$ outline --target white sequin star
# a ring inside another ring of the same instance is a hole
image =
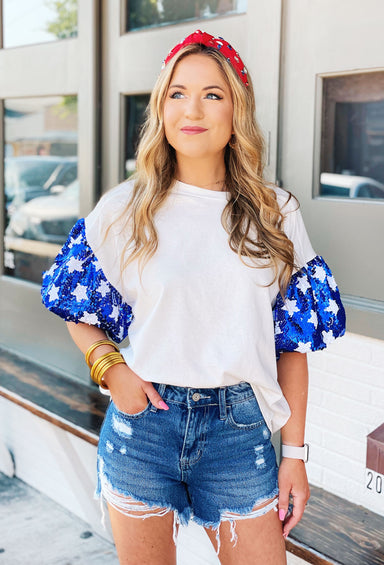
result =
[[[83,261],[78,259],[74,257],[71,257],[67,264],[68,272],[71,273],[75,271],[81,271],[82,269],[82,267]]]
[[[44,273],[44,277],[51,277],[54,273],[57,267],[56,263],[54,263],[49,270]]]
[[[274,334],[277,335],[281,334],[282,332],[281,327],[280,329],[280,325],[277,321],[277,323],[275,323],[275,327]]]
[[[96,290],[101,294],[103,298],[110,292],[110,287],[108,283],[106,281],[102,280],[99,286]]]
[[[54,285],[53,285],[50,290],[48,294],[50,302],[55,301],[53,300],[59,299],[59,295],[58,293],[59,287],[57,287]]]
[[[71,294],[75,296],[78,303],[79,302],[83,300],[87,300],[88,298],[87,291],[87,287],[84,285],[78,284],[75,289]]]
[[[296,286],[304,295],[306,292],[311,286],[306,276],[303,276],[299,278]]]
[[[311,310],[311,315],[309,319],[307,320],[308,322],[313,324],[316,329],[318,325],[318,320],[317,313],[313,310]]]
[[[334,338],[332,330],[328,331],[329,332],[323,331],[322,333],[323,343],[327,345],[335,341],[335,336]]]
[[[82,234],[79,234],[76,238],[72,238],[70,242],[69,243],[68,247],[72,248],[74,246],[72,245],[77,245],[81,244],[82,238]]]
[[[295,300],[286,299],[283,307],[282,308],[282,309],[287,311],[288,312],[290,317],[292,317],[295,312],[299,312],[300,311],[298,307],[297,309],[297,301]]]
[[[335,291],[337,288],[337,284],[333,276],[328,276],[327,279],[329,285],[331,289]]]
[[[326,272],[323,267],[319,266],[316,266],[315,268],[314,277],[318,279],[323,283],[326,277]]]
[[[335,316],[339,310],[339,308],[336,301],[331,299],[328,306],[325,310],[325,311],[330,312],[332,312]]]
[[[111,314],[109,314],[109,317],[113,318],[116,322],[118,320],[119,316],[119,307],[115,305],[113,305]]]
[[[306,353],[311,351],[311,342],[298,342],[298,347],[297,345],[296,351],[297,351],[301,353]]]
[[[97,315],[94,313],[90,313],[85,311],[79,321],[82,322],[92,325],[97,325],[99,321]]]

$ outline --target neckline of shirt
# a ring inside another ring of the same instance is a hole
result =
[[[182,194],[193,195],[191,196],[210,198],[224,201],[228,199],[230,192],[224,191],[220,191],[212,190],[200,187],[182,182],[177,180],[172,188],[172,192]]]

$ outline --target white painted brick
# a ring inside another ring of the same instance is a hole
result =
[[[312,385],[309,386],[308,397],[308,401],[311,405],[318,406],[322,406],[324,403],[324,391],[317,387]]]
[[[364,496],[364,491],[365,487],[363,479],[354,481],[347,475],[332,470],[324,469],[324,483],[327,484],[327,490],[332,493],[347,499],[351,502],[356,504],[360,504]]]
[[[375,388],[371,387],[370,390],[370,401],[373,405],[378,407],[382,409],[381,410],[383,415],[383,423],[384,421],[384,386],[383,389]]]
[[[352,377],[346,378],[338,375],[322,372],[317,373],[315,382],[310,382],[310,390],[313,386],[321,390],[321,389],[332,392],[343,397],[359,400],[357,401],[369,404],[371,400],[370,389],[365,383],[357,382]]]
[[[371,345],[372,357],[372,364],[380,369],[384,368],[384,341],[378,340],[373,340],[372,347]]]
[[[317,464],[311,461],[311,446],[310,449],[310,460],[306,466],[308,479],[310,483],[315,486],[323,486],[324,477],[323,479],[324,470],[323,466]]]
[[[328,407],[317,408],[317,407],[308,406],[308,421],[319,426],[323,426],[325,430],[328,429],[332,431],[336,430],[340,433],[350,437],[365,437],[371,430],[371,426],[366,423],[359,420],[354,420],[344,416],[338,412],[332,412],[328,410]]]
[[[312,423],[313,422],[308,422],[306,426],[306,428],[305,439],[307,443],[314,444],[321,446],[323,441],[323,428]]]
[[[333,453],[339,454],[346,458],[356,462],[363,466],[365,465],[366,449],[366,438],[364,435],[364,441],[357,441],[349,437],[328,431],[322,435],[324,438],[323,447]]]
[[[331,392],[325,392],[324,394],[325,404],[329,410],[352,419],[364,419],[369,425],[378,420],[383,416],[383,410],[371,406],[367,403],[365,404],[355,399],[346,398]]]
[[[338,473],[343,476],[347,477],[351,480],[359,481],[364,470],[364,465],[351,460],[338,453],[331,452],[327,449],[318,446],[314,446],[311,450],[311,460],[324,468],[324,473],[327,470],[331,470]]]
[[[344,337],[337,340],[327,348],[327,353],[338,356],[349,358],[369,364],[372,358],[371,347],[372,340],[363,336],[347,332]]]
[[[326,352],[322,351],[318,351],[316,352],[310,352],[307,354],[308,364],[311,368],[312,370],[315,369],[325,370],[326,368],[326,359],[324,353]]]

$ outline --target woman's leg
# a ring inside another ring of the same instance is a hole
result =
[[[219,557],[221,565],[286,565],[286,555],[285,542],[282,533],[282,524],[278,517],[278,512],[271,510],[265,514],[254,518],[235,520],[235,530],[237,537],[237,542],[235,546],[232,536],[230,521],[223,521],[220,525],[219,531],[220,541],[220,546]],[[216,531],[209,528],[205,528],[208,535],[216,551],[217,547]],[[262,508],[262,504],[257,508]]]
[[[163,515],[149,517],[144,519],[140,517],[129,517],[117,510],[108,503],[108,508],[110,517],[113,535],[119,559],[120,565],[176,565],[176,547],[173,538],[173,529],[174,513],[170,511]]]

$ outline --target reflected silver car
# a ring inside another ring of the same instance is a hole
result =
[[[323,172],[320,176],[320,195],[324,196],[350,198],[379,199],[384,199],[384,185],[374,179],[367,177],[352,175]]]

